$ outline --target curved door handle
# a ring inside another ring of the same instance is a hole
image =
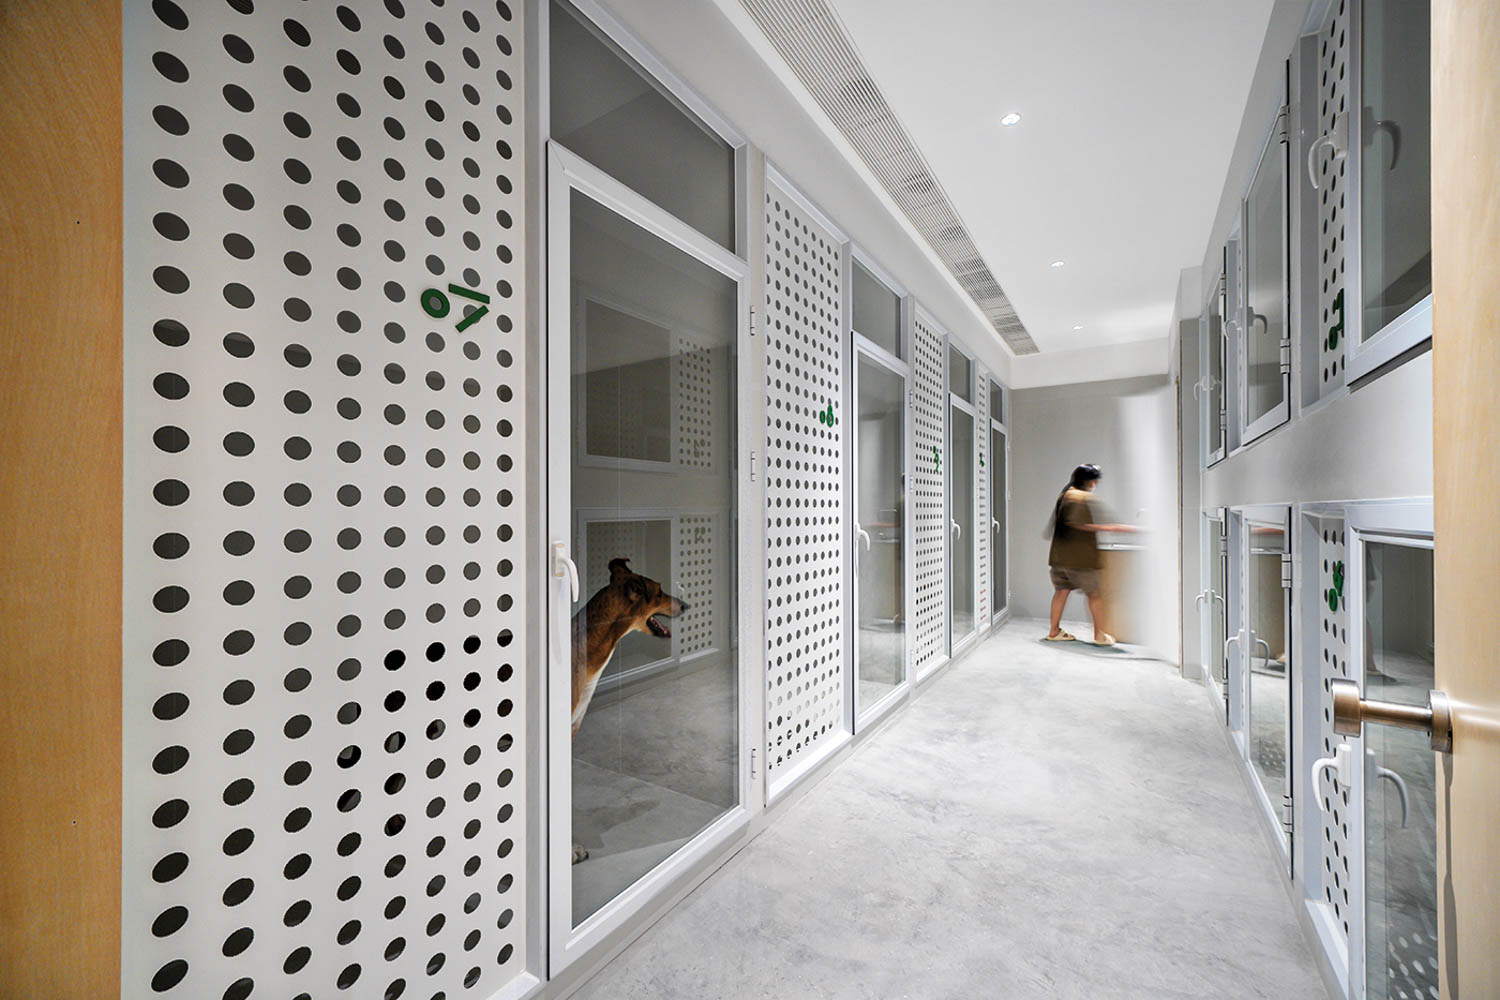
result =
[[[998,534],[1000,530],[1000,524],[997,519],[992,518],[992,533]]]
[[[570,584],[571,599],[576,602],[579,598],[580,588],[579,575],[575,564],[567,554],[566,542],[554,541],[552,546],[553,556],[553,578],[560,578],[566,577]]]
[[[1373,767],[1376,778],[1390,781],[1396,789],[1400,798],[1402,819],[1401,828],[1406,829],[1408,825],[1409,813],[1409,802],[1407,785],[1399,773],[1383,766],[1378,763],[1376,752],[1372,749],[1366,749],[1367,766]]]
[[[1265,656],[1264,658],[1267,668],[1272,660],[1269,643],[1252,633],[1253,642],[1258,647],[1264,647],[1265,651]]]
[[[1341,786],[1348,788],[1351,766],[1351,749],[1349,744],[1341,742],[1335,750],[1335,755],[1331,757],[1320,758],[1313,763],[1311,775],[1311,789],[1318,789],[1320,775],[1323,770],[1330,767],[1335,769],[1336,779]],[[1315,800],[1321,796],[1313,795]]]
[[[1223,649],[1223,657],[1227,660],[1229,656],[1229,648],[1231,644],[1238,644],[1241,637],[1237,634],[1228,637],[1224,640]]]
[[[960,524],[954,520],[950,520],[951,526],[951,532],[957,539],[961,540],[962,537]]]
[[[865,550],[869,551],[871,547],[871,539],[869,534],[856,522],[855,527],[856,536],[863,541]]]
[[[1348,112],[1343,112],[1335,117],[1332,130],[1320,136],[1311,143],[1308,150],[1307,169],[1310,183],[1315,190],[1320,188],[1316,167],[1316,157],[1321,147],[1326,144],[1330,148],[1335,159],[1341,159],[1347,156],[1348,138]]]

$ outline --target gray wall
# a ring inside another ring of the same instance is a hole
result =
[[[1144,589],[1133,602],[1140,610],[1146,645],[1165,658],[1175,661],[1178,643],[1176,406],[1171,379],[1164,375],[1014,391],[1012,395],[1012,603],[1016,617],[1047,618],[1053,590],[1047,574],[1048,541],[1042,535],[1055,500],[1074,466],[1086,461],[1100,465],[1105,473],[1096,495],[1114,519],[1148,527],[1139,586]],[[1072,621],[1088,617],[1081,596],[1074,596],[1065,616]]]
[[[1201,514],[1202,478],[1200,467],[1200,436],[1202,432],[1202,402],[1192,391],[1200,376],[1199,318],[1194,316],[1179,323],[1180,363],[1177,389],[1181,435],[1179,453],[1181,519],[1179,523],[1181,558],[1179,579],[1180,599],[1179,615],[1182,622],[1181,665],[1185,674],[1196,677],[1202,661],[1200,622],[1195,597],[1205,586],[1200,579],[1202,552]]]

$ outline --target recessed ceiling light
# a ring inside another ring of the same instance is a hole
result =
[[[1021,114],[1014,112],[1009,112],[1000,119],[1000,124],[1007,127],[1017,125],[1021,120]]]
[[[1065,264],[1065,262],[1061,260],[1056,260],[1050,263],[1050,267],[1054,269],[1062,268]]]
[[[1072,330],[1076,332],[1083,330],[1083,325],[1073,325]]]

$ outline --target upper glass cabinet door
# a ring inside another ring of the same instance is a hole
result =
[[[1430,4],[1425,0],[1365,0],[1358,13],[1356,33],[1360,63],[1358,86],[1359,118],[1352,124],[1358,140],[1354,153],[1358,167],[1359,336],[1351,347],[1350,374],[1356,378],[1431,336],[1430,297],[1432,289],[1431,198]]]
[[[1289,418],[1288,381],[1282,360],[1289,352],[1287,246],[1287,145],[1279,127],[1268,142],[1244,203],[1245,302],[1242,389],[1243,441],[1248,441]]]
[[[1199,395],[1204,401],[1205,461],[1210,465],[1224,457],[1227,443],[1226,426],[1226,339],[1224,325],[1224,279],[1222,273],[1205,307],[1203,326],[1203,378]]]

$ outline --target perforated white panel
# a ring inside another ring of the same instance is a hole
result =
[[[917,672],[943,658],[947,654],[946,521],[944,500],[948,473],[945,436],[945,412],[947,401],[944,333],[919,313],[913,324],[912,381],[914,397],[914,472],[911,496],[915,590],[913,597],[913,662]]]
[[[1345,244],[1346,220],[1346,157],[1336,157],[1326,142],[1317,152],[1314,167],[1319,177],[1318,202],[1318,305],[1320,318],[1319,387],[1322,395],[1343,384],[1346,329],[1345,315],[1353,307],[1345,302],[1347,252]],[[1333,134],[1338,116],[1346,111],[1352,67],[1350,52],[1348,0],[1336,0],[1320,33],[1317,63],[1317,126],[1320,135]]]
[[[1318,756],[1331,756],[1339,739],[1333,733],[1330,681],[1334,679],[1357,679],[1357,674],[1351,674],[1347,656],[1347,599],[1345,526],[1342,520],[1322,519],[1318,523],[1319,539],[1320,651],[1320,671],[1323,689],[1319,701],[1320,721],[1319,725],[1320,743]],[[1349,823],[1350,791],[1338,782],[1331,768],[1325,768],[1320,776],[1318,793],[1322,808],[1322,876],[1324,900],[1332,909],[1336,922],[1346,937],[1349,931],[1350,912]]]
[[[723,605],[727,598],[727,582],[730,578],[728,555],[723,529],[724,517],[720,513],[682,514],[678,526],[678,552],[675,564],[678,575],[675,593],[688,604],[688,609],[674,620],[673,630],[678,656],[685,658],[716,649],[720,643],[721,623],[730,613]]]
[[[766,197],[766,414],[767,594],[766,644],[768,657],[767,772],[771,780],[842,729],[845,685],[843,472],[846,420],[841,408],[845,350],[843,336],[841,243],[774,183],[768,181]]]
[[[723,364],[723,354],[680,334],[672,360],[674,389],[672,396],[677,438],[676,448],[678,465],[685,470],[706,472],[715,470],[717,462],[712,392],[716,384],[726,384],[726,378],[715,371],[715,363]]]
[[[989,375],[982,369],[978,369],[976,398],[976,440],[978,451],[976,479],[976,519],[975,529],[978,534],[976,569],[978,588],[976,607],[977,622],[982,631],[988,624],[991,614],[991,574],[990,569],[994,537],[992,529],[990,496],[991,486],[990,450]]]
[[[519,10],[502,3],[185,3],[127,0],[124,13],[126,468],[123,808],[123,995],[190,999],[488,997],[523,973],[525,797],[522,484],[516,447],[521,438],[520,190]]]

